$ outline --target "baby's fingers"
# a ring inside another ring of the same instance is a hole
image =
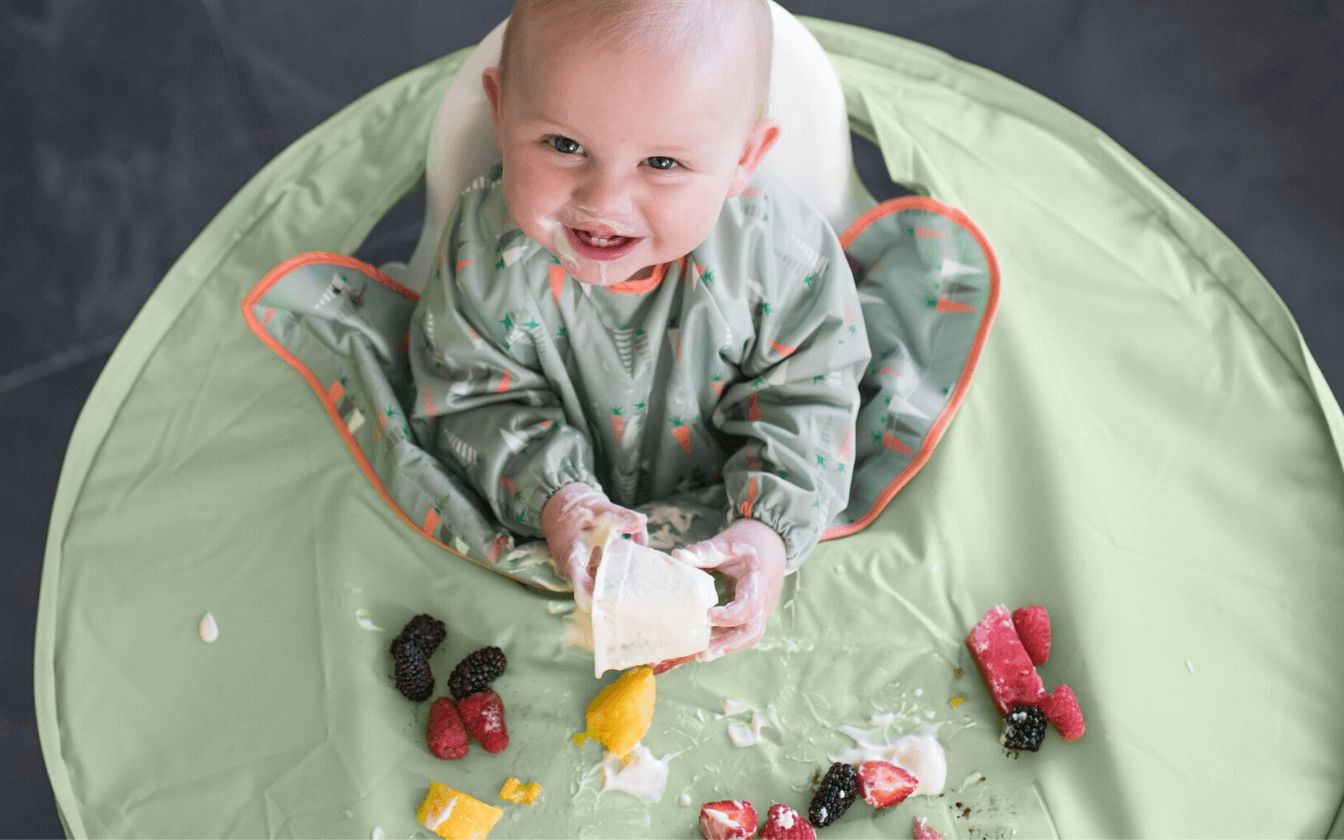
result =
[[[761,585],[761,574],[756,572],[752,572],[735,581],[733,588],[733,600],[724,606],[711,608],[708,613],[709,623],[716,627],[733,627],[745,624],[758,618],[764,618],[768,613],[764,592]]]
[[[648,541],[647,524],[647,515],[633,511],[625,510],[622,515],[625,525],[624,532],[630,534],[637,545],[646,546]]]
[[[709,661],[728,653],[739,651],[752,646],[763,636],[766,626],[766,617],[763,613],[756,619],[734,627],[716,627],[713,632],[710,645],[699,657],[704,661]]]
[[[588,609],[592,601],[594,585],[594,574],[593,561],[599,559],[595,556],[598,552],[589,550],[584,546],[575,546],[571,551],[568,561],[568,569],[573,586],[576,603],[583,609]]]

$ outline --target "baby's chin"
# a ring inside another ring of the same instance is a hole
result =
[[[585,260],[577,264],[561,259],[561,263],[568,275],[572,277],[578,282],[585,285],[603,288],[610,288],[629,282],[637,282],[651,277],[655,270],[655,266],[646,266],[632,271],[630,266],[619,263],[596,263]]]

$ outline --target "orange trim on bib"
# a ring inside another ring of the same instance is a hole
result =
[[[438,517],[432,510],[426,515],[425,528],[413,522],[391,497],[336,408],[336,401],[322,385],[313,372],[268,332],[257,318],[254,309],[269,291],[287,274],[308,264],[333,264],[359,271],[375,281],[413,301],[419,302],[419,295],[369,264],[347,255],[329,252],[305,252],[283,262],[267,273],[248,293],[241,302],[242,316],[249,327],[264,344],[294,368],[312,388],[362,471],[382,499],[403,523],[436,546],[478,565],[483,563],[438,540],[430,532],[431,516]],[[497,561],[505,546],[501,534],[492,544],[490,562]],[[512,580],[534,587],[533,583],[495,568],[497,572]]]
[[[899,490],[924,466],[965,397],[975,369],[997,312],[1000,292],[1000,271],[996,257],[988,241],[978,227],[962,212],[933,199],[921,196],[904,196],[881,203],[863,214],[850,225],[839,238],[842,248],[847,248],[864,230],[883,217],[908,209],[922,210],[944,216],[970,233],[985,254],[990,286],[984,315],[956,385],[947,404],[925,436],[920,448],[906,468],[889,483],[863,516],[851,524],[827,529],[820,539],[828,540],[856,533],[871,524]],[[884,446],[909,453],[911,449],[888,432],[884,436]],[[922,238],[920,230],[917,225],[916,236]],[[939,306],[940,311],[949,311]]]
[[[608,287],[608,291],[624,294],[639,294],[649,291],[661,283],[667,271],[668,262],[655,266],[653,274],[649,277],[642,280],[627,281]]]

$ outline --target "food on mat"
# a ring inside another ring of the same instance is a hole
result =
[[[760,830],[759,836],[760,840],[815,840],[816,834],[814,827],[800,814],[790,807],[780,804],[773,804],[769,810],[765,822]]]
[[[898,804],[903,801],[915,791],[919,783],[915,776],[906,770],[889,762],[878,760],[865,761],[857,770],[858,795],[867,803],[877,808],[887,808]]]
[[[1065,741],[1073,741],[1082,737],[1086,729],[1082,714],[1073,691],[1067,685],[1061,685],[1041,700],[1040,707],[1046,718],[1056,729]]]
[[[1065,740],[1077,740],[1085,733],[1085,723],[1074,692],[1063,684],[1048,695],[1035,667],[1048,657],[1050,646],[1049,618],[1045,608],[1037,605],[1010,614],[1005,605],[997,605],[989,610],[967,637],[966,644],[978,667],[999,714],[1005,717],[1018,706],[1037,707]]]
[[[1043,606],[1035,605],[1025,608],[1020,608],[1012,612],[1012,621],[1018,636],[1033,663],[1037,665],[1043,664],[1049,657],[1051,639],[1048,613]]]
[[[858,784],[856,768],[850,764],[836,761],[827,771],[811,802],[808,814],[809,820],[814,827],[819,828],[825,827],[841,817],[858,796]]]
[[[448,697],[438,697],[431,706],[426,729],[426,739],[430,752],[440,759],[450,760],[462,758],[468,753],[469,738],[464,723],[452,698]]]
[[[499,753],[508,746],[508,737],[502,700],[491,688],[466,696],[457,702],[457,708],[466,729],[487,752],[492,754]]]
[[[707,840],[745,840],[755,837],[757,826],[757,814],[750,802],[743,800],[723,800],[702,805],[699,818],[699,826],[703,837]]]
[[[979,668],[999,714],[1005,716],[1015,705],[1035,705],[1045,693],[1042,681],[1018,635],[1007,608],[1001,604],[990,609],[968,636],[966,644]]]
[[[610,752],[624,756],[645,736],[651,723],[655,703],[656,683],[652,668],[640,667],[629,670],[601,691],[588,706],[586,713],[586,731],[573,736],[574,744],[581,745],[590,738],[599,742]]]
[[[503,815],[502,809],[485,803],[469,795],[437,782],[432,782],[427,795],[417,810],[416,817],[420,824],[447,840],[482,840]]]
[[[418,645],[405,639],[399,638],[392,645],[396,684],[399,691],[408,699],[417,702],[428,699],[433,693],[434,680],[427,657]]]
[[[391,644],[390,651],[394,661],[395,680],[399,691],[410,700],[419,702],[429,698],[433,692],[433,677],[428,660],[446,636],[446,629],[443,623],[426,614],[420,614],[411,619]]]
[[[448,679],[448,688],[454,698],[460,700],[466,696],[489,688],[490,684],[504,672],[506,665],[505,655],[499,647],[491,646],[479,649],[468,655],[459,662]]]
[[[420,614],[411,619],[402,630],[394,642],[401,640],[410,642],[420,648],[426,658],[431,657],[446,637],[446,628],[443,622],[438,620],[427,614]]]
[[[515,777],[510,777],[501,788],[499,795],[501,799],[515,803],[533,805],[542,791],[542,786],[535,782],[523,784]]]
[[[1045,714],[1036,706],[1017,705],[1003,719],[1003,729],[1000,740],[1002,744],[1010,749],[1019,750],[1037,751],[1042,743],[1046,728]]]

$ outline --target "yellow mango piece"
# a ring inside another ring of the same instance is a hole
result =
[[[469,795],[437,782],[432,782],[426,797],[417,810],[416,817],[419,823],[447,840],[483,840],[502,816],[502,809],[482,802]]]
[[[505,783],[499,794],[501,799],[515,803],[533,805],[542,791],[542,787],[536,782],[522,784],[516,777],[510,777]]]
[[[655,677],[651,668],[644,666],[628,671],[598,694],[589,705],[586,712],[587,731],[574,735],[574,744],[581,745],[590,738],[599,742],[609,751],[624,757],[644,736],[650,727],[655,703]]]

